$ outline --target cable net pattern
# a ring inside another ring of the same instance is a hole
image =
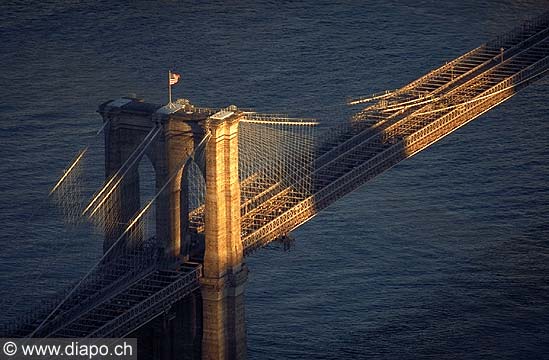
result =
[[[314,160],[317,123],[308,119],[296,119],[276,114],[259,114],[251,113],[240,122],[239,137],[239,168],[241,183],[241,200],[242,232],[243,236],[252,232],[260,226],[284,210],[283,204],[289,205],[300,201],[311,195],[313,190],[312,177]]]

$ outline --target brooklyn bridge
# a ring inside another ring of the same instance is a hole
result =
[[[248,271],[244,258],[273,242],[292,242],[290,232],[306,222],[324,209],[395,165],[421,151],[500,104],[545,75],[549,69],[549,12],[470,51],[400,88],[349,100],[348,105],[358,109],[351,118],[337,127],[327,127],[313,119],[295,118],[280,114],[262,113],[232,105],[221,109],[200,107],[183,98],[162,106],[131,97],[110,100],[100,105],[98,111],[103,121],[100,131],[105,141],[105,182],[89,199],[78,196],[77,186],[83,171],[81,164],[89,149],[84,148],[75,156],[49,194],[62,210],[69,223],[90,222],[104,233],[103,256],[77,283],[31,312],[3,325],[1,337],[46,338],[102,338],[137,337],[144,354],[153,358],[244,359],[246,355],[244,292]],[[138,168],[141,161],[150,161],[154,170],[155,194],[145,202],[140,191],[141,178]]]

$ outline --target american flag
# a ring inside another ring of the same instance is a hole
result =
[[[181,75],[173,72],[170,72],[169,77],[169,84],[172,85],[173,85],[179,82]]]

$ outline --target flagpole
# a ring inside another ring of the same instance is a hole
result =
[[[171,70],[169,70],[168,79],[168,83],[169,87],[168,85],[169,95],[169,101],[168,105],[171,105],[172,101],[171,83]]]

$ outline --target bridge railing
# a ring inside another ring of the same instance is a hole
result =
[[[484,44],[470,51],[434,70],[428,73],[398,90],[394,92],[396,94],[408,91],[429,80],[441,74],[451,71],[452,68],[464,60],[489,48],[498,50],[502,47],[510,43],[516,43],[525,32],[541,28],[549,23],[549,12],[545,12],[537,17],[526,21],[507,32]]]
[[[11,322],[3,325],[0,334],[5,337],[16,336],[27,336],[32,333],[34,337],[45,336],[71,321],[79,315],[107,296],[113,290],[125,285],[138,275],[149,271],[157,265],[158,254],[155,249],[149,249],[147,254],[138,256],[139,266],[128,267],[119,277],[113,279],[113,274],[105,267],[97,269],[85,284],[76,282],[30,310],[25,311],[22,315],[16,318]],[[107,263],[102,265],[107,267],[113,264]]]
[[[0,337],[12,337],[16,335],[26,335],[21,333],[25,329],[30,329],[32,326],[46,318],[61,301],[66,297],[70,290],[70,288],[65,288],[59,293],[53,295],[41,301],[40,304],[36,305],[14,317],[13,320],[3,324],[0,330]]]
[[[392,119],[398,119],[394,116],[399,114],[395,114],[358,133],[353,136],[353,137],[323,154],[315,160],[315,166],[321,167],[341,154],[346,152],[363,141],[367,135],[373,133],[378,127],[392,124],[387,122]],[[460,75],[451,81],[434,90],[433,93],[440,93],[445,90],[453,91],[464,85],[476,75],[480,74],[494,65],[494,58],[490,58],[464,73]],[[517,43],[511,49],[506,49],[508,56],[512,56],[520,52],[520,50],[526,48],[547,35],[549,28],[539,29],[539,32]],[[476,49],[458,58],[453,61],[459,61],[473,54],[478,49]],[[448,64],[434,71],[436,72],[446,68]],[[342,127],[341,130],[349,131],[349,129]],[[416,82],[404,87],[403,89],[410,86]],[[540,19],[537,23],[542,23]],[[426,79],[425,75],[422,79]],[[427,75],[433,75],[433,73]]]
[[[484,98],[484,100],[468,103],[445,115],[408,137],[404,140],[406,148],[411,150],[412,154],[420,150],[432,142],[419,146],[418,143],[427,136],[431,136],[455,121],[456,117],[461,117],[465,115],[474,115],[475,117],[468,118],[468,122],[505,100],[530,83],[543,75],[543,72],[549,68],[549,57],[545,57],[514,75],[501,82],[477,96],[477,98]],[[471,114],[480,107],[482,112],[475,114]],[[464,121],[460,126],[465,125]]]
[[[527,20],[522,23],[511,30],[497,37],[493,40],[489,42],[485,45],[493,48],[498,49],[503,46],[504,46],[510,42],[516,41],[517,37],[521,36],[523,33],[541,28],[549,25],[549,11],[548,11],[532,19]]]
[[[524,81],[533,81],[538,77],[542,75],[549,65],[549,57],[546,57],[541,60],[531,65],[475,97],[477,98],[486,98],[482,101],[472,102],[457,108],[450,112],[442,116],[424,128],[416,132],[399,143],[384,151],[376,156],[366,163],[357,167],[320,191],[316,194],[315,203],[315,208],[322,208],[326,206],[323,202],[332,203],[336,198],[332,194],[340,195],[348,192],[354,188],[352,182],[356,180],[363,173],[367,173],[369,178],[371,173],[378,174],[376,170],[380,165],[391,165],[401,160],[402,156],[407,157],[420,150],[419,148],[411,152],[411,146],[421,138],[435,131],[455,122],[458,117],[469,116],[467,122],[472,120],[483,113],[515,93],[521,88],[526,85]],[[493,97],[490,95],[498,95],[498,97]],[[459,126],[463,126],[462,122]]]
[[[61,328],[66,326],[88,311],[93,308],[106,298],[110,297],[119,292],[120,289],[125,288],[136,280],[144,275],[149,273],[155,269],[157,263],[151,263],[148,267],[138,268],[134,269],[107,286],[107,287],[101,289],[90,298],[85,300],[82,304],[82,306],[78,306],[56,317],[46,324],[45,330],[47,330],[47,334],[51,334]]]
[[[183,275],[176,281],[132,308],[127,312],[93,332],[87,337],[97,338],[104,337],[121,337],[125,336],[136,328],[141,324],[169,309],[171,305],[193,291],[199,289],[199,280],[202,276],[202,266],[198,266],[197,268]]]

